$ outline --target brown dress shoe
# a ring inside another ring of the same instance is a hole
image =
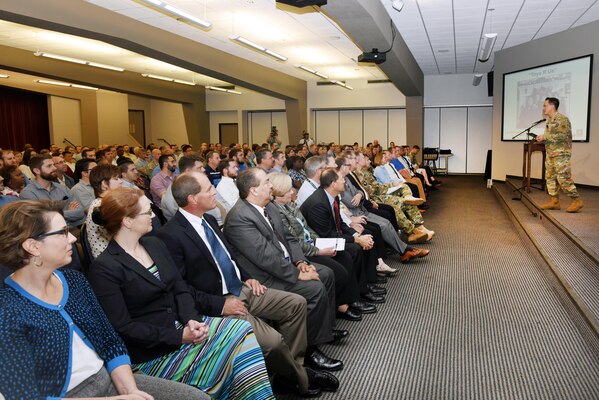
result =
[[[419,252],[418,253],[417,257],[419,258],[423,258],[427,256],[430,252],[430,250],[422,248],[418,248],[420,249],[415,249]]]
[[[401,255],[400,260],[402,263],[406,263],[410,261],[411,259],[419,257],[420,251],[419,249],[414,249],[407,251]]]

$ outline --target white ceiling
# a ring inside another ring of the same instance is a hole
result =
[[[169,4],[211,22],[213,27],[206,30],[178,21],[135,0],[77,0],[88,2],[121,14],[307,81],[320,81],[318,77],[297,68],[300,63],[328,75],[331,80],[351,80],[386,79],[385,74],[376,66],[356,64],[355,59],[362,52],[333,20],[312,8],[299,10],[286,6],[277,6],[274,0],[166,0]],[[498,33],[495,51],[599,19],[599,0],[404,0],[405,6],[400,13],[391,8],[392,0],[367,0],[382,2],[424,73],[429,74],[480,73],[491,71],[493,65],[493,55],[487,63],[477,62],[477,56],[482,34],[493,32]],[[203,85],[221,85],[226,83],[101,42],[2,21],[0,21],[0,44],[32,51],[43,51],[118,66],[134,72],[155,74],[196,82]],[[287,62],[281,62],[229,40],[231,35],[239,35],[289,58]]]
[[[385,75],[377,66],[356,65],[355,58],[363,52],[345,35],[338,25],[323,14],[311,8],[301,10],[285,6],[277,6],[275,0],[164,0],[169,4],[212,23],[212,28],[205,30],[180,22],[149,7],[143,3],[131,0],[85,0],[89,2],[129,17],[238,56],[307,81],[317,81],[321,78],[301,70],[296,66],[302,64],[327,75],[334,80],[371,79],[386,79]],[[282,62],[238,44],[228,38],[234,35],[239,35],[251,41],[287,57],[288,61]]]
[[[479,73],[489,72],[493,68],[494,56],[484,63],[477,61],[480,39],[484,33],[498,33],[494,49],[496,51],[513,46],[597,20],[599,20],[599,0],[403,0],[404,6],[400,13],[391,8],[392,0],[381,0],[425,75],[434,74]]]

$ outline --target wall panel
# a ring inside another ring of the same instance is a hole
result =
[[[388,110],[382,109],[384,110],[364,110],[364,145],[378,138],[380,144],[383,146],[388,142]]]
[[[451,173],[466,173],[466,142],[467,116],[468,109],[464,108],[445,108],[441,109],[440,138],[440,147],[443,149],[451,149],[453,156],[448,159],[448,171]]]
[[[317,143],[323,142],[327,143],[332,142],[338,143],[339,139],[339,111],[317,111],[315,114],[315,127],[314,138]]]
[[[388,130],[389,134],[389,142],[395,142],[396,145],[407,144],[406,115],[406,109],[389,109],[389,126]]]
[[[484,173],[486,162],[487,151],[492,148],[492,107],[470,107],[468,111],[467,162],[466,161],[466,173]]]
[[[352,144],[355,142],[362,143],[362,110],[343,110],[339,112],[340,128],[340,143],[347,144]]]

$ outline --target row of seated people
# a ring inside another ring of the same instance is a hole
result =
[[[300,211],[293,201],[290,177],[280,173],[267,174],[256,168],[241,174],[236,186],[240,193],[241,200],[236,202],[225,224],[225,239],[216,220],[204,215],[214,209],[216,191],[201,172],[204,166],[195,156],[189,160],[182,156],[184,175],[176,179],[188,190],[182,194],[177,185],[168,188],[180,209],[176,211],[174,221],[178,221],[182,238],[193,239],[186,245],[182,239],[179,247],[197,249],[198,237],[189,238],[194,215],[208,224],[213,238],[202,236],[201,229],[197,229],[208,250],[198,256],[187,255],[189,261],[172,256],[175,260],[171,267],[178,270],[188,282],[187,288],[195,302],[196,309],[209,316],[242,316],[251,321],[267,360],[277,360],[280,365],[268,369],[280,372],[276,381],[286,387],[293,387],[303,395],[313,395],[322,390],[335,390],[339,383],[332,375],[302,367],[302,361],[316,369],[338,369],[342,367],[341,361],[330,359],[318,349],[317,344],[343,339],[349,333],[333,330],[335,307],[339,317],[354,320],[361,320],[361,313],[376,312],[376,307],[359,299],[364,299],[377,303],[384,302],[383,289],[372,284],[382,280],[372,272],[385,270],[382,260],[385,252],[383,241],[402,254],[402,261],[426,255],[426,250],[408,248],[399,240],[383,236],[376,224],[369,224],[363,219],[352,221],[348,226],[342,225],[339,203],[333,202],[331,207],[316,207],[308,206]],[[114,300],[114,295],[120,291],[123,297],[123,284],[129,280],[121,275],[107,279],[113,286],[108,295],[99,295],[100,301],[117,330],[124,338],[135,363],[136,370],[148,373],[163,373],[162,377],[182,381],[176,377],[178,371],[156,371],[157,358],[145,372],[138,360],[138,351],[131,349],[130,340],[139,347],[140,334],[130,336],[136,329],[129,329],[128,333],[121,332],[122,326],[132,324],[129,306],[140,314],[140,305],[153,303],[137,297],[140,292],[134,290],[135,298],[119,299],[124,301],[129,320],[115,322],[113,314],[119,304],[104,303],[105,299]],[[134,259],[145,268],[136,272],[152,271],[159,281],[162,274],[161,267],[167,269],[168,262],[160,260],[164,267],[152,262],[160,255],[151,256],[154,245],[159,248],[158,243],[143,246],[144,238],[137,247],[147,249],[131,259],[136,247],[127,250],[118,240],[116,232],[109,232],[105,217],[96,216],[111,240],[103,245],[108,247],[94,263],[96,265],[105,258],[112,259],[105,254],[119,243],[121,256],[126,256],[121,269],[125,269]],[[88,227],[94,226],[90,218],[94,210],[103,210],[106,200],[98,201],[104,194],[115,195],[123,190],[112,190],[121,185],[122,169],[105,165],[92,168],[89,174],[98,199],[88,212]],[[314,190],[322,198],[324,192],[328,198],[335,198],[345,192],[353,159],[360,160],[360,153],[354,158],[348,154],[345,160],[339,159],[322,177],[322,191]],[[312,242],[318,235],[311,227],[319,230],[322,237],[346,236],[347,244],[346,251],[336,252],[332,249],[317,249]],[[277,295],[277,289],[283,289],[285,296],[296,291],[295,312],[289,309],[264,310],[265,305],[294,303],[280,300],[268,301],[264,294]],[[219,385],[196,381],[187,381],[211,394],[216,393],[227,398],[230,394],[219,392]],[[307,304],[307,326],[298,329],[297,320],[306,319],[299,314],[297,300],[302,297]],[[169,250],[177,247],[171,240],[178,235],[160,233],[177,225],[170,222],[157,233],[168,245]],[[266,217],[262,216],[262,225],[254,220],[253,229],[250,223],[256,215],[252,208],[264,203],[264,210],[272,209]],[[255,237],[260,232],[266,239],[262,245],[264,252],[256,252],[255,242],[248,247],[247,237]],[[212,261],[214,280],[206,280],[205,271],[197,271],[197,264],[209,264],[205,260]],[[236,164],[226,160],[221,165],[222,176],[235,175]],[[227,283],[233,275],[227,269],[226,264],[233,264],[237,279],[246,282],[240,291],[237,287],[240,282]],[[284,341],[258,318],[249,316],[253,315],[272,321],[282,334]],[[312,176],[311,183],[316,182],[326,167],[325,159],[314,157],[311,161],[320,160],[317,170],[321,171],[318,177]],[[135,223],[125,224],[126,218],[117,219],[120,229],[134,230]],[[423,201],[404,192],[408,186],[404,186],[401,191],[410,203]],[[149,200],[138,194],[139,207],[148,208]],[[93,283],[97,281],[93,278],[103,269],[91,267],[90,274]],[[174,359],[161,357],[160,365],[170,365]],[[145,215],[151,216],[151,209],[127,218],[136,218]],[[270,261],[274,262],[283,259],[281,268],[274,268]],[[149,231],[143,226],[136,227],[141,236]],[[293,330],[290,322],[281,321],[282,316],[295,320]],[[205,203],[198,209],[193,208],[203,196]],[[188,353],[181,353],[175,359],[190,358]],[[49,164],[33,171],[53,169]],[[248,277],[247,269],[256,277],[256,281]],[[239,268],[233,254],[237,254],[239,264],[246,268]],[[229,259],[229,263],[223,258],[223,248]],[[246,182],[243,190],[239,190],[240,182]],[[310,210],[317,210],[321,214],[311,215]],[[126,279],[116,285],[115,278]],[[67,209],[71,203],[62,198]],[[272,228],[265,231],[264,221]],[[162,168],[170,168],[167,159]],[[302,347],[302,329],[306,341]],[[307,219],[303,218],[301,211],[307,212]],[[186,227],[182,215],[189,219]],[[394,205],[401,207],[401,202],[393,201]],[[270,193],[274,184],[274,200]],[[328,216],[330,224],[322,223]],[[146,339],[149,333],[145,332],[141,337]],[[353,230],[352,223],[362,234]],[[220,278],[214,274],[214,270],[219,271]],[[137,349],[143,354],[148,349]],[[294,240],[301,245],[293,247]],[[176,316],[181,314],[169,308]],[[215,248],[215,239],[220,245]],[[121,318],[123,313],[115,312]],[[415,222],[424,229],[422,223]],[[231,248],[227,240],[234,244]],[[130,245],[136,241],[126,241]],[[105,272],[114,268],[104,268]]]

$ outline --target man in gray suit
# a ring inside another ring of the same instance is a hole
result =
[[[374,223],[380,227],[381,233],[385,243],[395,250],[398,254],[404,254],[407,247],[406,243],[401,241],[396,230],[389,220],[367,210],[362,203],[364,199],[364,193],[357,188],[352,184],[348,175],[354,167],[353,160],[345,157],[339,157],[337,162],[338,168],[338,173],[345,178],[345,189],[341,195],[341,201],[348,209],[353,216],[365,216],[369,222]]]
[[[228,214],[225,221],[224,232],[228,240],[239,252],[237,259],[241,267],[266,287],[292,292],[304,296],[307,302],[307,322],[308,344],[305,359],[306,364],[315,368],[333,370],[340,370],[343,366],[342,362],[328,357],[318,349],[318,345],[341,339],[349,335],[346,330],[334,330],[335,306],[335,292],[333,271],[324,266],[310,264],[305,258],[297,240],[293,235],[285,230],[278,211],[270,202],[272,194],[272,186],[265,171],[259,168],[251,168],[244,171],[238,176],[237,183],[240,198]]]

